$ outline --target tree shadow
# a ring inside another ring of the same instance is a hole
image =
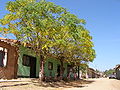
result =
[[[15,83],[19,81],[10,82],[10,83],[7,82],[8,85],[0,85],[0,88],[9,87],[19,86],[32,85],[30,84],[40,87],[47,87],[58,88],[62,87],[63,88],[73,88],[74,87],[79,88],[86,87],[85,83],[86,84],[89,84],[95,82],[92,80],[79,80],[73,81],[75,80],[71,81],[62,81],[64,80],[58,81],[52,81],[39,83],[39,80],[37,79],[31,79],[31,81],[24,83],[26,82],[22,83],[22,82],[18,84]]]
[[[57,88],[61,87],[66,88],[70,88],[74,87],[79,88],[85,87],[85,84],[89,84],[95,82],[92,80],[83,80],[69,81],[65,81],[61,80],[63,81],[59,81],[53,82],[55,81],[51,82],[53,81],[49,82],[44,82],[41,84],[35,80],[35,81],[36,82],[32,81],[35,86],[49,87]]]
[[[0,86],[0,88],[7,87],[20,86],[29,85],[31,83],[25,83],[23,84],[22,82],[21,84],[17,84],[9,85],[4,85]]]

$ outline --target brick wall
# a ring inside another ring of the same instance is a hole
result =
[[[17,65],[18,67],[17,63],[18,59],[17,48],[14,46],[13,46],[9,43],[2,41],[0,41],[0,47],[6,48],[8,50],[7,61],[7,65],[4,67],[0,67],[0,80],[1,78],[6,79],[10,79],[17,78]]]

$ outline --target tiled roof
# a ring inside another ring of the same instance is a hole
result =
[[[87,68],[90,70],[95,71],[93,68]]]
[[[13,39],[9,39],[0,37],[0,41],[2,41],[12,45],[17,43],[18,41]]]
[[[113,69],[119,69],[120,68],[120,64],[116,65],[117,66]]]

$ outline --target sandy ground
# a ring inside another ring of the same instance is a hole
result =
[[[31,79],[23,80],[14,80],[7,82],[9,81],[4,81],[0,80],[0,90],[120,90],[120,80],[112,79],[105,78],[102,78],[98,79],[89,79],[86,81],[85,82],[77,81],[66,83],[68,82],[63,82],[59,83],[61,82],[50,83],[46,85],[44,83],[44,86],[40,86],[37,82],[33,81],[29,80]]]
[[[102,79],[92,79],[94,82],[90,84],[84,85],[84,87],[82,88],[73,88],[73,90],[115,90],[120,90],[120,80],[112,79],[104,78],[100,78]],[[72,90],[71,88],[66,88],[68,89],[62,89],[65,90]]]

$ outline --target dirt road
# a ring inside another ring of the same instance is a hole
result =
[[[42,87],[36,84],[31,82],[32,81],[17,82],[18,81],[12,82],[0,82],[0,90],[120,90],[120,80],[112,79],[104,78],[101,78],[97,79],[90,79],[86,81],[90,83],[86,84],[81,84],[80,81],[74,81],[76,82],[69,83],[69,86],[66,81],[66,83],[64,83],[61,87],[61,82],[59,85],[57,82],[53,83],[57,85],[57,87],[52,87],[54,86],[49,87],[49,86]],[[72,84],[73,83],[75,84]]]
[[[75,88],[71,89],[73,88],[63,89],[66,90],[120,90],[120,80],[112,79],[105,78],[102,78],[98,79],[90,79],[94,81],[90,84],[86,85],[81,88]]]

